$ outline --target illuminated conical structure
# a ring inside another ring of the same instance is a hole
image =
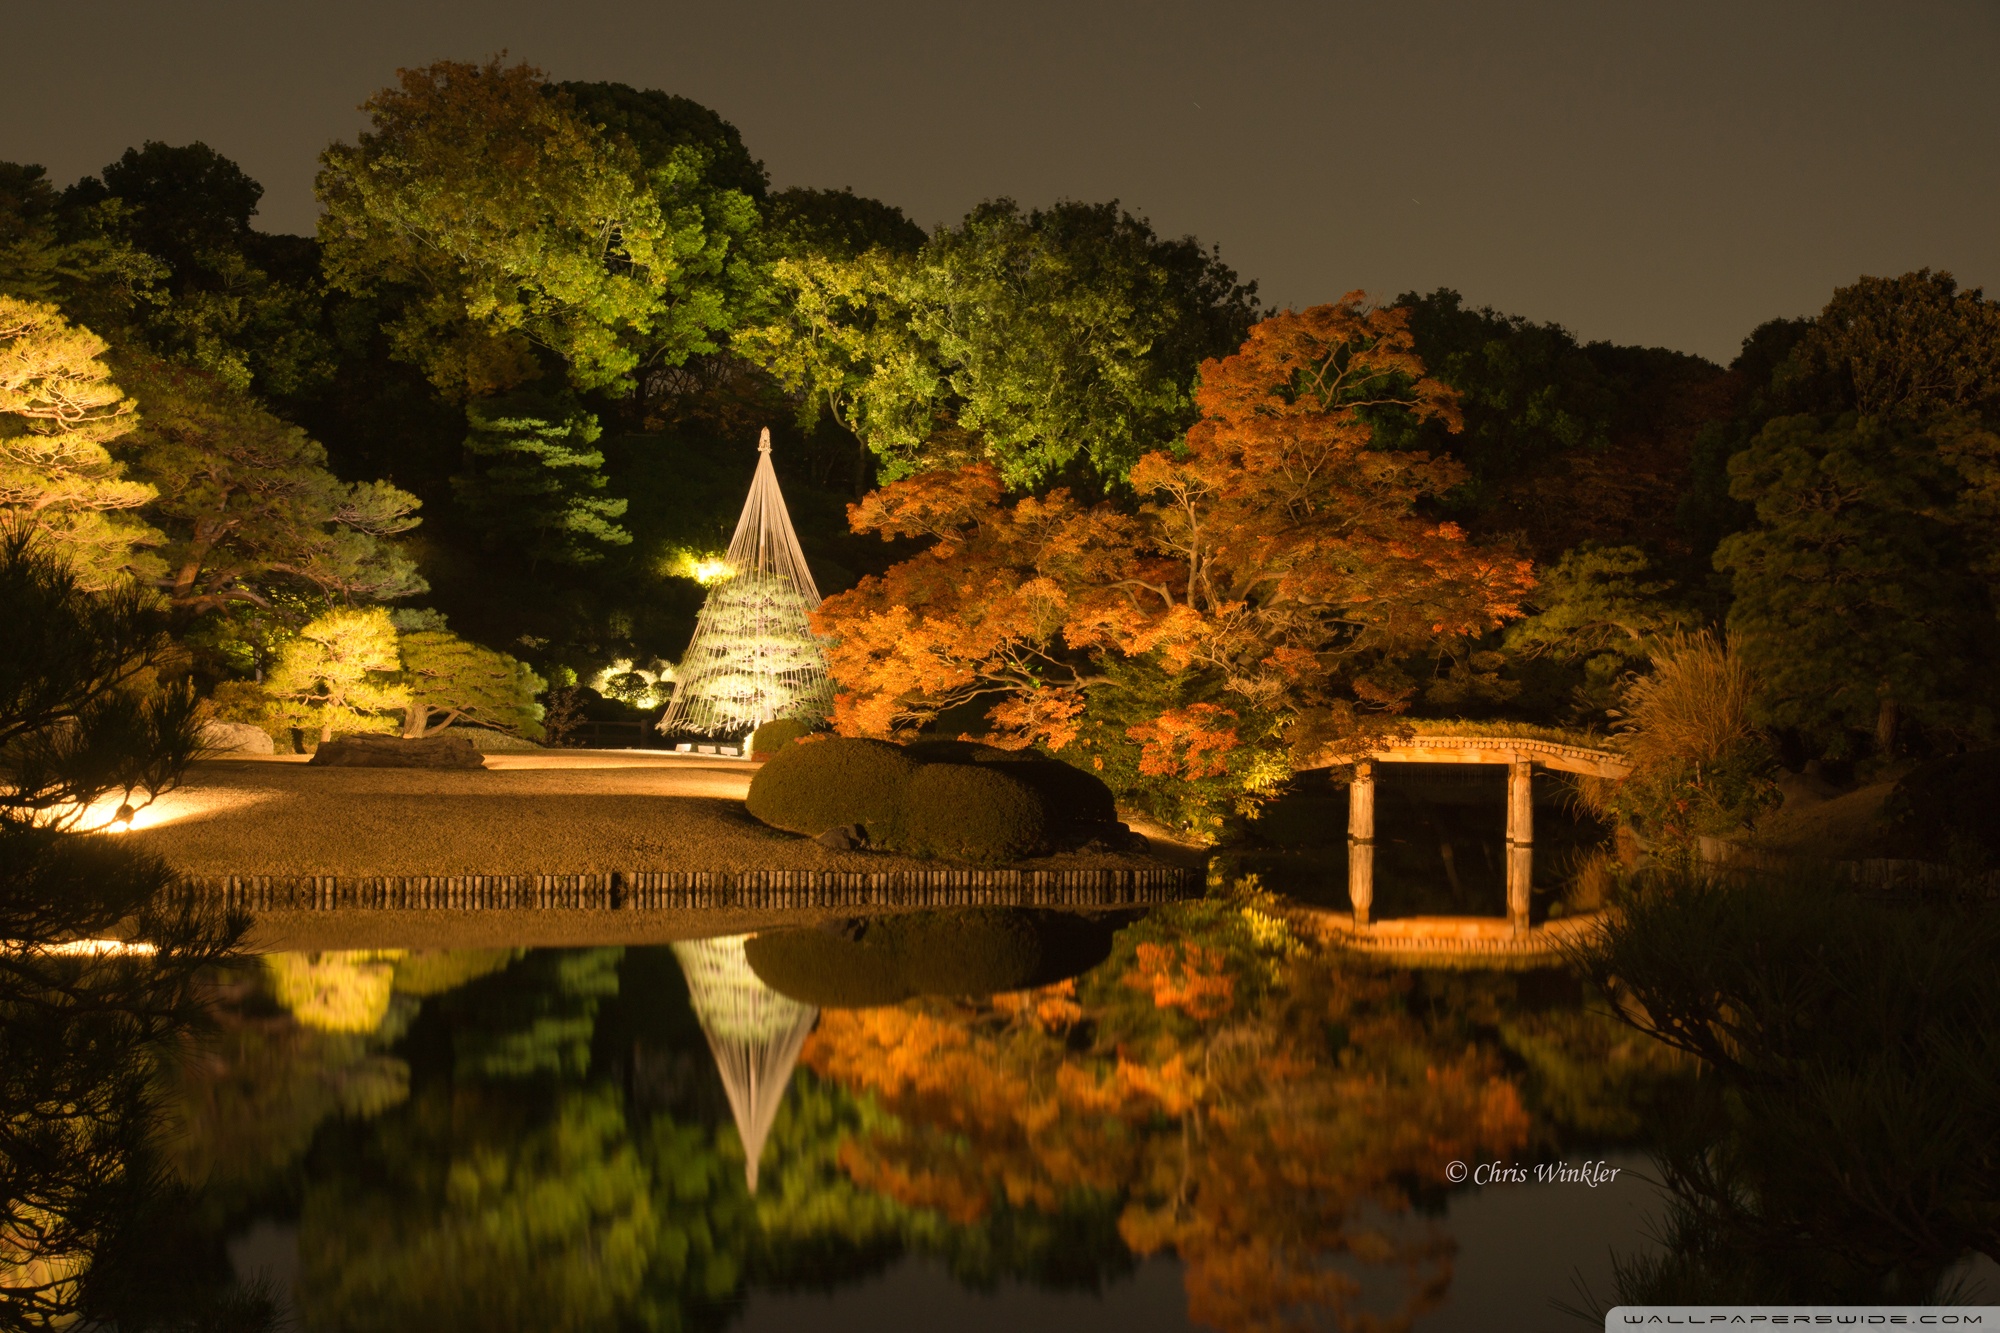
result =
[[[817,1018],[817,1009],[787,998],[763,983],[750,967],[745,950],[746,934],[671,945],[688,983],[692,1004],[714,1055],[746,1155],[745,1172],[750,1193],[757,1191],[760,1156],[802,1047]]]
[[[831,696],[825,656],[807,618],[821,600],[797,539],[771,463],[769,429],[760,437],[758,466],[727,555],[728,575],[711,590],[701,610],[690,646],[676,672],[677,690],[658,727],[662,733],[741,734],[779,716],[815,719],[825,715]]]

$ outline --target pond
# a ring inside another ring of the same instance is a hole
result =
[[[616,947],[330,948],[264,954],[202,980],[199,1016],[144,1097],[96,1108],[104,1133],[63,1137],[39,1165],[65,1182],[44,1213],[99,1221],[74,1227],[127,1327],[168,1326],[199,1309],[214,1327],[323,1330],[973,1329],[1581,1328],[1616,1295],[1614,1265],[1660,1252],[1670,1210],[1648,1154],[1688,1096],[1695,1069],[1626,1026],[1560,966],[1422,966],[1345,951],[1290,906],[1345,907],[1342,791],[1309,786],[1272,812],[1264,840],[1218,864],[1205,898],[1117,910],[958,909],[807,918],[753,935]],[[1481,783],[1421,772],[1381,792],[1379,914],[1505,912],[1497,802]],[[1552,791],[1539,794],[1535,918],[1572,911],[1595,832]]]

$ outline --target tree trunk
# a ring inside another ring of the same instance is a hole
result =
[[[404,738],[422,738],[426,730],[428,706],[424,703],[413,699],[406,709],[406,718],[403,733]]]
[[[1874,736],[1876,749],[1879,754],[1886,755],[1892,752],[1899,725],[1899,710],[1896,701],[1891,697],[1884,696],[1879,703]]]

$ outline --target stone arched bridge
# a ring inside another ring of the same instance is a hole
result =
[[[1529,923],[1533,836],[1532,774],[1536,766],[1598,778],[1621,779],[1630,773],[1630,763],[1619,753],[1603,748],[1525,736],[1418,734],[1357,754],[1328,755],[1328,763],[1345,762],[1355,765],[1349,798],[1349,895],[1353,910],[1352,931],[1358,936],[1376,933],[1370,920],[1373,900],[1375,813],[1375,766],[1384,763],[1449,763],[1504,765],[1508,767],[1507,830],[1507,883],[1509,932],[1522,952],[1552,946],[1553,941],[1538,940]],[[1474,922],[1485,927],[1489,918],[1417,918],[1395,924],[1395,935],[1439,945],[1466,937]],[[1471,932],[1485,938],[1490,928]]]

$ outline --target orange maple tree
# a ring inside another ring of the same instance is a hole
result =
[[[1135,501],[1086,504],[1068,489],[1010,498],[991,464],[921,474],[879,490],[849,509],[854,530],[929,541],[926,551],[826,601],[815,616],[839,688],[835,724],[849,734],[889,735],[925,724],[956,703],[999,696],[988,715],[1000,739],[1061,750],[1078,738],[1094,694],[1132,690],[1135,666],[1176,683],[1124,724],[1148,775],[1189,780],[1216,775],[1253,732],[1314,756],[1386,727],[1415,691],[1411,663],[1516,617],[1533,575],[1515,551],[1474,548],[1457,526],[1425,516],[1421,502],[1454,486],[1464,473],[1452,459],[1374,448],[1375,421],[1390,411],[1457,425],[1453,391],[1424,374],[1401,310],[1371,307],[1357,292],[1336,304],[1280,314],[1256,325],[1237,354],[1202,365],[1198,420],[1180,452],[1145,455],[1129,476]]]

